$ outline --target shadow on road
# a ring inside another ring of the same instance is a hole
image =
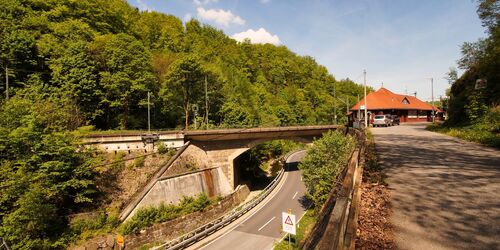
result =
[[[440,245],[461,249],[500,249],[498,238],[500,231],[500,151],[492,148],[483,147],[470,143],[464,143],[457,139],[429,132],[421,125],[406,125],[406,128],[396,128],[392,130],[372,130],[375,135],[376,145],[380,162],[384,167],[389,178],[388,182],[393,190],[392,199],[396,219],[400,219],[407,222],[396,221],[396,231],[408,235],[419,235],[424,239]],[[413,222],[420,227],[412,227]]]

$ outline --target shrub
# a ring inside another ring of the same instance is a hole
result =
[[[133,166],[136,168],[139,168],[144,166],[145,161],[145,157],[144,156],[140,156],[142,157],[135,158]]]
[[[169,150],[168,149],[165,145],[164,143],[159,143],[157,147],[158,153],[162,154],[166,154]]]
[[[320,205],[325,202],[330,192],[334,186],[334,182],[338,177],[342,170],[347,164],[355,145],[354,139],[350,136],[346,136],[337,131],[333,132],[326,132],[321,139],[315,141],[313,146],[307,152],[307,154],[299,165],[299,167],[303,172],[304,181],[307,188],[308,195],[311,198],[315,205]]]
[[[120,226],[119,231],[124,234],[138,233],[142,229],[150,226],[155,223],[159,223],[171,220],[190,213],[201,211],[212,204],[213,202],[204,192],[194,197],[183,197],[181,201],[178,205],[167,205],[163,203],[158,206],[153,206],[139,209],[132,217]]]

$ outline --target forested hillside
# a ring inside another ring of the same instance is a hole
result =
[[[450,89],[448,107],[449,118],[445,124],[444,132],[456,136],[469,140],[475,141],[494,146],[500,147],[500,1],[496,0],[478,0],[478,7],[477,12],[486,30],[487,37],[474,42],[465,42],[462,46],[462,58],[458,60],[459,67],[465,71],[459,78],[456,70],[450,70],[447,78],[452,85]]]
[[[184,25],[178,17],[152,12],[140,12],[121,0],[62,1],[56,0],[6,0],[1,3],[1,39],[0,57],[2,68],[8,70],[10,97],[24,99],[28,94],[33,101],[50,99],[69,111],[67,125],[71,129],[83,125],[93,125],[100,129],[135,129],[146,128],[147,92],[152,93],[152,128],[183,128],[187,123],[192,124],[192,104],[199,106],[199,122],[206,122],[205,101],[205,77],[207,81],[209,103],[208,122],[213,126],[245,126],[331,123],[333,119],[333,85],[336,81],[323,66],[318,65],[311,57],[296,55],[284,46],[238,43],[217,29],[192,20]],[[340,81],[336,85],[338,97],[348,95],[353,104],[357,93],[361,94],[359,86],[347,81]],[[5,77],[0,84],[5,87]]]
[[[193,20],[185,23],[175,16],[152,12],[141,12],[130,6],[123,0],[1,0],[0,5],[0,65],[2,69],[0,107],[0,234],[14,249],[43,249],[64,247],[75,236],[68,229],[67,216],[94,206],[101,187],[96,185],[96,153],[78,146],[78,137],[82,131],[81,127],[91,125],[98,129],[147,129],[147,92],[151,93],[153,129],[193,127],[193,103],[199,107],[198,124],[213,127],[272,126],[332,123],[334,104],[340,118],[343,114],[345,105],[334,100],[334,87],[337,96],[352,103],[363,90],[360,86],[348,80],[338,81],[311,57],[297,55],[281,45],[239,43],[227,36],[221,31]],[[207,87],[208,107],[205,106],[205,82]]]
[[[455,124],[475,122],[484,116],[487,112],[489,108],[494,107],[500,104],[500,2],[492,0],[480,0],[477,12],[483,24],[486,29],[487,37],[474,42],[465,42],[462,46],[462,58],[458,61],[459,67],[465,71],[459,78],[453,70],[448,74],[448,78],[452,84],[450,93],[451,97],[450,104],[450,122]],[[480,88],[476,86],[476,80],[485,80],[487,84]]]

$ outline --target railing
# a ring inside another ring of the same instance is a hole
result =
[[[10,249],[5,241],[1,236],[0,238],[0,250],[10,250]]]
[[[171,250],[182,249],[187,247],[193,244],[199,240],[208,236],[214,233],[225,226],[229,224],[243,215],[249,211],[265,199],[274,189],[278,184],[284,174],[285,168],[283,168],[278,174],[264,190],[257,196],[250,201],[237,207],[227,214],[200,227],[192,231],[162,245],[158,246],[153,249],[158,249],[162,248]],[[285,162],[288,157],[297,152],[298,151],[292,151],[284,156]]]
[[[354,130],[350,132],[355,134],[359,141],[358,146],[353,152],[347,167],[341,176],[341,185],[337,185],[331,192],[326,202],[320,212],[318,221],[312,230],[309,237],[301,248],[304,249],[354,249],[354,244],[357,226],[358,208],[360,200],[359,188],[361,181],[362,166],[364,165],[364,156],[365,144],[364,137],[360,131]]]
[[[210,131],[214,130],[237,129],[253,129],[264,128],[262,129],[271,128],[301,127],[308,126],[328,126],[333,125],[342,126],[346,124],[335,124],[325,123],[311,124],[307,124],[293,123],[295,124],[275,125],[270,126],[266,125],[260,126],[253,125],[229,126],[231,125],[213,126],[207,129],[203,126],[201,126],[197,129],[189,128],[191,129],[175,128],[166,128],[151,130],[152,131],[144,130],[118,130],[100,131],[96,131],[93,133],[89,133],[83,136],[88,138],[99,137],[131,136],[139,136],[143,134],[160,134],[158,135],[167,134],[171,134],[198,131]]]

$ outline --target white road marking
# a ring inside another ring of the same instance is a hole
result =
[[[260,231],[272,221],[277,217],[275,216],[272,218],[261,227],[257,230]]]
[[[258,207],[256,211],[255,211],[241,222],[240,223],[240,224],[234,225],[231,229],[204,245],[198,249],[202,249],[206,248],[210,245],[224,237],[230,233],[238,227],[239,225],[244,223],[256,214],[262,209],[264,208],[267,203],[268,203],[279,193],[286,182],[287,176],[288,178],[288,173],[284,173],[283,180],[280,182],[279,187],[275,187],[275,189],[278,188],[276,192],[273,191],[269,196],[265,198],[262,204],[263,205],[259,204],[255,207]],[[261,205],[260,207],[258,206]]]
[[[298,193],[297,191],[293,196],[292,199],[293,200],[296,196]]]

